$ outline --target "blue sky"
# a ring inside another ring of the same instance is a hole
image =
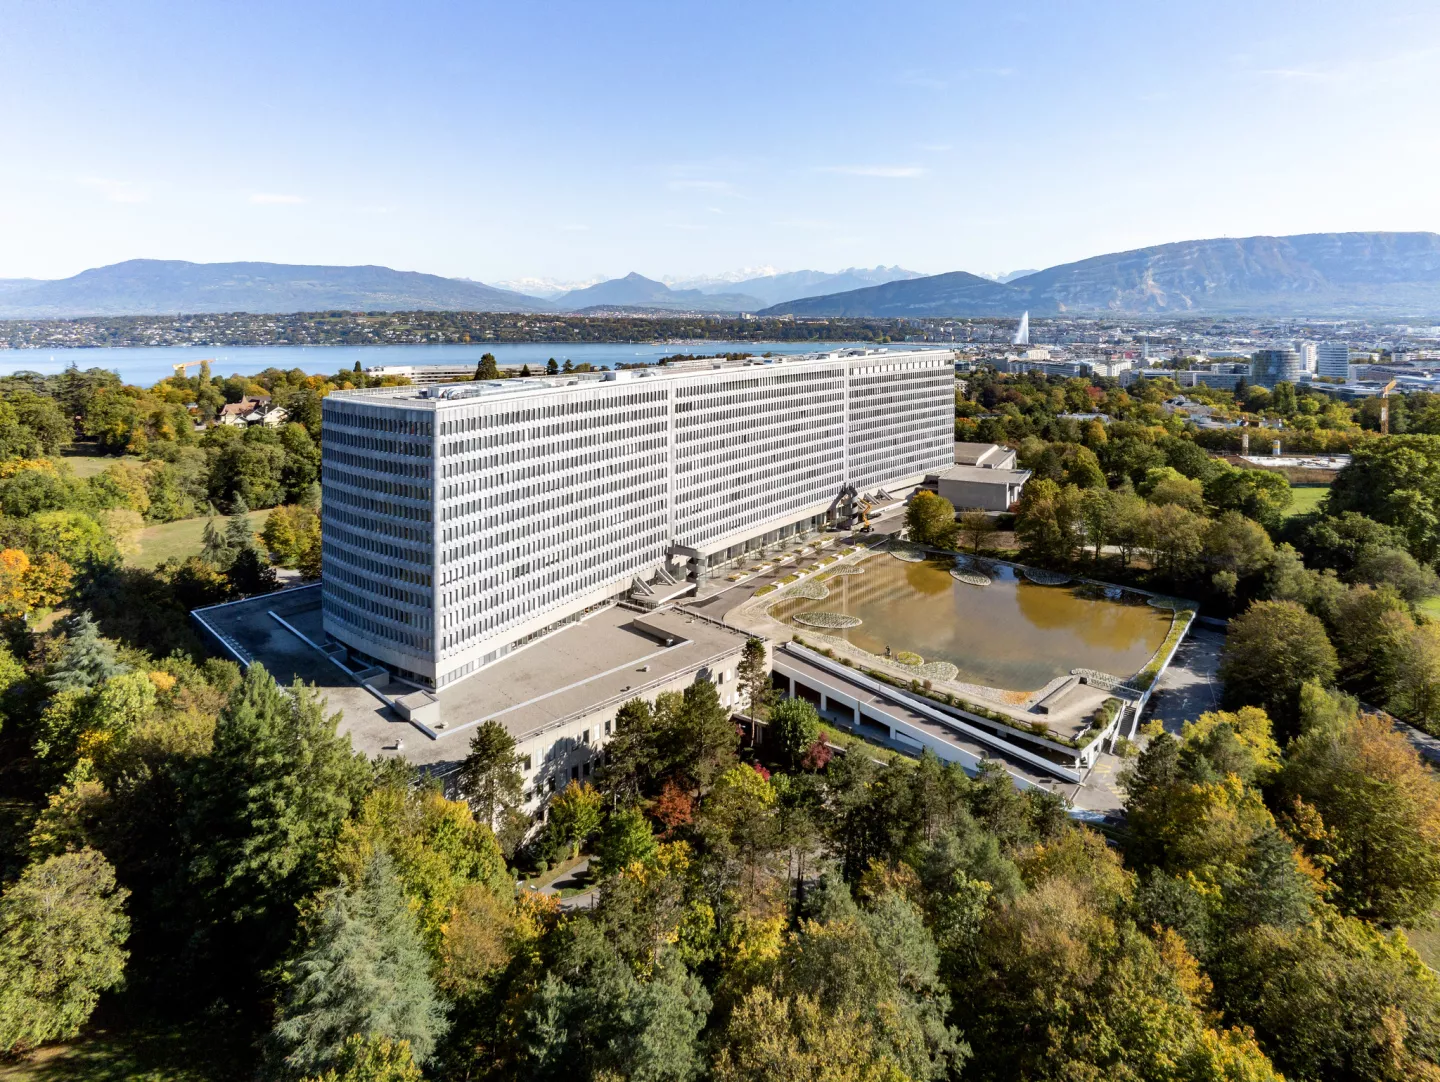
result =
[[[898,263],[923,272],[1039,267],[1113,250],[1193,237],[1356,229],[1440,229],[1440,5],[1429,3],[838,3],[390,3],[88,3],[75,0],[0,0],[0,277],[57,277],[132,257],[377,264],[490,281],[535,276],[574,280],[601,274],[691,275],[770,265],[784,270]]]

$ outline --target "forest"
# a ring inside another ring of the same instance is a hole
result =
[[[1027,561],[1189,596],[1231,624],[1222,665],[1225,703],[1174,732],[1150,731],[1124,759],[1125,822],[1098,829],[1073,819],[1057,794],[1017,788],[998,766],[972,777],[935,759],[885,756],[829,742],[812,707],[773,693],[758,640],[741,666],[747,713],[764,719],[764,739],[745,738],[709,682],[622,707],[599,772],[552,795],[543,826],[526,820],[514,742],[499,723],[479,726],[449,794],[399,761],[359,757],[315,691],[207,656],[185,627],[191,603],[268,589],[276,567],[306,558],[302,541],[253,537],[239,511],[280,507],[293,540],[314,527],[319,398],[364,376],[306,377],[276,372],[234,383],[205,374],[140,391],[91,372],[7,382],[0,407],[0,600],[0,1047],[22,1067],[34,1052],[108,1031],[182,1033],[183,1054],[150,1077],[295,1080],[666,1079],[985,1080],[1226,1082],[1440,1079],[1440,984],[1424,956],[1440,895],[1440,782],[1391,715],[1431,727],[1439,714],[1440,646],[1428,608],[1440,546],[1440,436],[1426,432],[1427,402],[1407,401],[1407,432],[1382,437],[1358,414],[1296,392],[1295,411],[1355,456],[1314,511],[1292,515],[1289,481],[1206,452],[1194,421],[1164,407],[1170,388],[981,375],[957,397],[956,433],[1011,443],[1034,475],[1010,524]],[[201,554],[151,570],[124,564],[127,528],[182,512],[215,515]],[[969,516],[931,515],[917,498],[911,535],[942,547],[993,552],[998,535]],[[290,413],[281,429],[201,430],[195,422],[260,387]],[[596,884],[592,907],[567,908],[525,880],[583,852]],[[1284,408],[1241,392],[1215,407],[1260,420]],[[116,461],[82,480],[64,464],[77,445]]]

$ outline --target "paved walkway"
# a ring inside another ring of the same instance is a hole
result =
[[[1152,718],[1159,719],[1167,731],[1178,735],[1186,722],[1196,719],[1201,713],[1219,709],[1222,687],[1217,674],[1225,639],[1224,633],[1197,624],[1193,626],[1153,694],[1143,722]]]

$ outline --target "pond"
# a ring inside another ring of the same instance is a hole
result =
[[[905,562],[882,553],[863,562],[863,574],[834,575],[824,583],[831,595],[823,600],[798,599],[781,602],[769,611],[782,622],[791,624],[796,613],[819,612],[843,614],[861,620],[858,626],[823,631],[872,653],[911,651],[929,661],[948,661],[959,669],[959,681],[1016,691],[1031,691],[1079,666],[1126,677],[1136,674],[1159,647],[1171,624],[1171,612],[1150,606],[1142,595],[1120,589],[1085,586],[1039,586],[1023,579],[1011,568],[993,565],[986,570],[993,583],[981,587],[957,581],[950,573],[950,561]],[[814,631],[796,623],[802,636]]]

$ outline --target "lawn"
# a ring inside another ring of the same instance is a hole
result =
[[[1287,518],[1296,515],[1303,514],[1318,510],[1319,502],[1329,493],[1330,485],[1305,485],[1292,487],[1292,502],[1283,514]]]
[[[167,1030],[145,1027],[138,1030],[112,1029],[96,1026],[74,1042],[44,1047],[22,1061],[0,1064],[0,1082],[234,1082],[252,1075],[253,1058],[248,1049],[217,1038],[212,1029]]]
[[[78,478],[86,479],[102,473],[109,467],[123,461],[139,462],[139,459],[132,456],[93,455],[66,452],[59,456],[60,460],[68,464]]]
[[[199,553],[203,545],[203,536],[207,518],[198,517],[147,527],[138,533],[139,552],[128,561],[135,566],[148,568],[154,567],[172,557],[184,558]],[[267,509],[248,513],[248,517],[253,530],[258,534],[269,513]],[[217,518],[217,525],[223,529],[225,520]]]

